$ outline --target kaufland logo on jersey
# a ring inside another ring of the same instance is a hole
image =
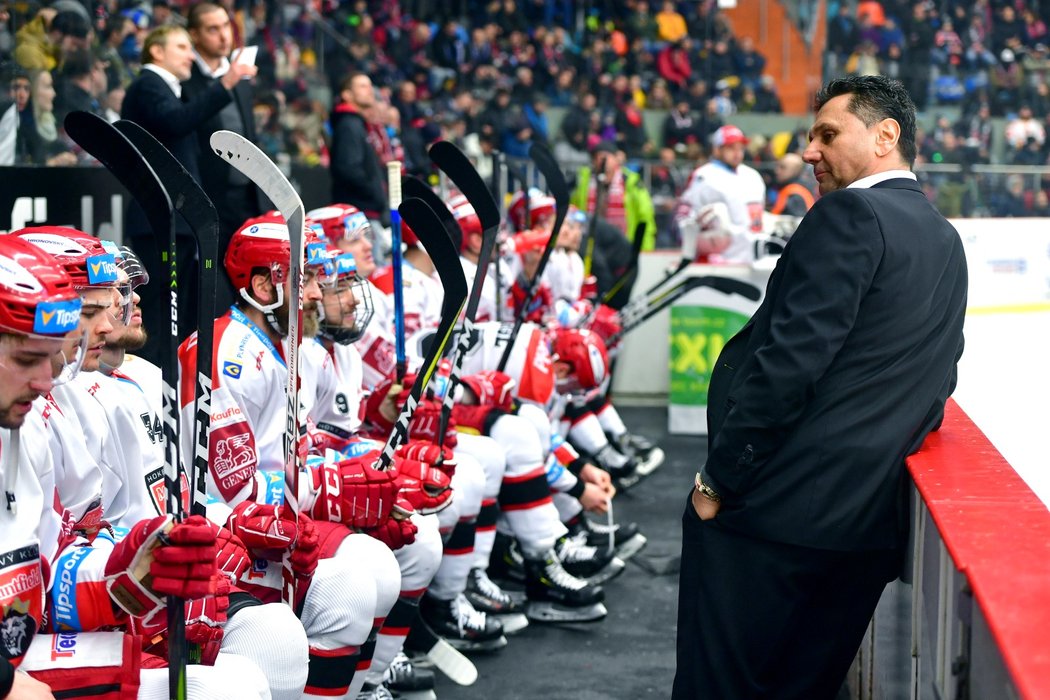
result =
[[[117,272],[117,268],[114,255],[108,253],[87,257],[88,282],[93,285],[111,283],[117,281],[118,277]]]
[[[41,302],[37,303],[33,329],[34,333],[45,335],[59,335],[67,333],[78,326],[81,312],[81,300],[77,298],[63,301]]]

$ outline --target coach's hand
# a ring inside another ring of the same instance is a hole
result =
[[[710,499],[701,494],[695,487],[692,491],[691,500],[693,508],[701,520],[709,520],[714,518],[718,513],[720,509],[721,503],[717,501]]]

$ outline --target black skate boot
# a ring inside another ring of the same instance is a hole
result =
[[[453,647],[463,652],[489,652],[501,649],[507,645],[502,626],[497,620],[490,618],[484,613],[476,611],[463,594],[447,601],[425,594],[420,605],[420,611],[424,621]]]
[[[647,539],[639,530],[635,523],[613,523],[611,526],[605,523],[591,521],[581,512],[566,525],[571,535],[575,535],[584,530],[587,534],[587,544],[600,548],[609,548],[611,539],[612,546],[616,556],[622,560],[627,561],[645,547],[647,543]]]
[[[524,564],[517,542],[513,537],[497,532],[490,558],[488,573],[493,579],[519,587],[525,581]]]
[[[623,572],[626,566],[624,562],[615,556],[612,550],[590,546],[587,542],[588,537],[585,532],[580,532],[575,535],[565,535],[555,543],[555,552],[567,572],[571,575],[585,580],[592,585],[603,583],[614,578]]]
[[[541,558],[525,560],[526,584],[526,614],[530,620],[538,622],[593,622],[603,619],[608,613],[603,603],[605,591],[599,586],[592,585],[567,573],[552,549]]]
[[[431,669],[421,668],[412,663],[404,653],[398,653],[384,675],[383,683],[390,691],[405,700],[428,700],[432,698],[436,698],[434,673]]]
[[[663,464],[665,457],[664,451],[645,437],[629,433],[625,433],[617,439],[607,434],[611,444],[613,444],[621,454],[634,458],[637,463],[637,473],[641,478],[649,475]]]
[[[502,625],[505,634],[511,634],[527,627],[528,621],[524,614],[524,606],[519,600],[501,588],[489,578],[486,571],[480,568],[474,568],[469,573],[464,594],[475,609],[497,619]]]
[[[634,457],[621,454],[610,442],[592,457],[597,466],[609,473],[614,483],[619,490],[627,490],[636,484],[641,477],[638,473],[638,463]]]

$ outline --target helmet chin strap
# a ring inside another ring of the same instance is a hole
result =
[[[283,286],[275,283],[276,295],[276,301],[271,304],[263,305],[249,295],[246,288],[242,287],[239,291],[240,296],[251,306],[262,313],[270,326],[278,336],[283,337],[287,334],[286,330],[282,329],[274,312],[276,309],[280,308],[283,303]]]

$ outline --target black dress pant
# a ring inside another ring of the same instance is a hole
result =
[[[902,554],[897,550],[856,552],[821,550],[756,539],[724,528],[717,519],[701,521],[687,499],[684,520],[678,615],[677,668],[672,697],[676,700],[822,700],[836,697],[884,588],[898,573]]]

